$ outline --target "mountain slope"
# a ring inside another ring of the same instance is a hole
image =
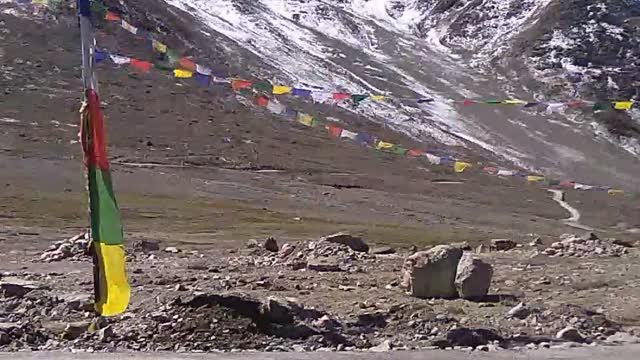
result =
[[[524,1],[498,0],[472,1],[379,0],[305,1],[283,0],[192,0],[166,0],[168,4],[195,17],[218,46],[230,48],[239,47],[249,52],[269,66],[251,69],[253,73],[286,83],[317,86],[330,90],[341,88],[354,92],[390,93],[395,98],[433,97],[433,104],[419,104],[409,99],[383,104],[366,103],[355,111],[372,121],[380,122],[423,141],[435,141],[450,145],[465,146],[475,152],[488,152],[521,165],[581,180],[637,187],[640,147],[635,139],[616,135],[633,135],[633,131],[613,135],[590,114],[548,115],[541,111],[481,106],[462,107],[449,103],[448,99],[513,97],[567,100],[576,86],[557,87],[548,71],[544,77],[537,75],[545,69],[539,65],[554,59],[561,64],[572,62],[579,50],[572,51],[567,47],[566,55],[560,56],[547,32],[557,26],[560,32],[570,32],[580,24],[595,20],[580,18],[581,11],[570,12],[571,7],[552,0]],[[585,95],[600,98],[605,96],[599,84],[584,80]],[[637,46],[621,41],[619,51],[624,58],[636,56]],[[632,89],[621,84],[609,96],[627,98]],[[601,1],[573,1],[575,5],[598,7]],[[626,118],[619,121],[625,127],[635,127],[633,120]],[[629,64],[622,60],[612,72],[620,71]],[[546,31],[539,30],[547,20],[553,25]],[[559,8],[561,13],[550,19],[550,14]],[[592,48],[605,41],[594,39]],[[619,30],[613,29],[609,32],[614,36]],[[515,60],[507,62],[507,55]]]

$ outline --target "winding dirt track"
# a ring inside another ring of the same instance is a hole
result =
[[[562,220],[565,225],[579,229],[589,231],[595,230],[588,226],[579,223],[581,216],[580,212],[575,208],[568,204],[564,199],[564,191],[553,189],[548,189],[549,192],[553,193],[553,200],[557,202],[561,206],[568,211],[572,215],[569,218]]]

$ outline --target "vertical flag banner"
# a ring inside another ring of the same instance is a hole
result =
[[[106,151],[104,121],[97,90],[97,82],[93,72],[93,54],[95,50],[95,41],[90,16],[90,0],[77,0],[77,6],[81,33],[82,67],[85,101],[81,109],[81,117],[80,138],[85,162],[89,202],[91,230],[91,244],[90,249],[93,257],[94,275],[95,311],[102,316],[114,316],[126,311],[130,297],[130,291],[125,268],[124,236],[117,202],[114,194]]]

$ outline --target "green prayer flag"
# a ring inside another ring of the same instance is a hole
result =
[[[271,94],[273,90],[273,85],[267,81],[259,81],[255,83],[254,82],[253,87],[254,89],[259,91]]]
[[[364,100],[368,98],[368,95],[351,95],[352,102],[356,105],[357,105]]]

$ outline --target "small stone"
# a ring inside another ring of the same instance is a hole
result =
[[[24,297],[26,294],[36,289],[36,288],[32,283],[18,279],[12,280],[7,280],[5,281],[0,281],[0,295],[7,298],[11,297],[20,298]]]
[[[581,237],[582,240],[599,240],[598,236],[594,233],[592,232],[588,232],[582,236]]]
[[[175,247],[168,247],[163,250],[168,253],[174,253],[172,254],[179,253],[181,250]]]
[[[271,252],[277,252],[279,251],[279,247],[276,240],[272,237],[270,237],[266,239],[264,243],[264,249]]]
[[[579,343],[583,343],[586,339],[580,334],[578,330],[572,327],[566,327],[566,328],[558,332],[556,336],[557,339]]]
[[[62,334],[62,338],[66,340],[74,340],[81,336],[82,334],[86,333],[91,325],[91,322],[87,321],[79,321],[81,322],[68,323],[65,328]]]
[[[507,313],[507,318],[516,318],[522,320],[526,319],[531,313],[531,309],[528,308],[525,304],[521,302]]]
[[[370,348],[369,350],[373,352],[387,352],[392,350],[393,346],[390,340],[386,340],[384,341],[378,345]]]
[[[174,286],[174,291],[178,291],[177,292],[181,291],[185,291],[187,290],[185,286],[182,284],[176,284],[175,288]]]
[[[259,246],[259,242],[255,239],[249,239],[247,242],[246,247],[249,248],[258,248]]]
[[[494,331],[489,329],[475,328],[476,329],[460,327],[450,330],[447,334],[447,339],[450,344],[454,346],[472,347],[474,348],[482,345],[486,345],[495,341],[503,341],[502,337]]]
[[[491,242],[491,248],[492,250],[501,251],[507,251],[512,249],[516,247],[517,243],[510,239],[492,239]]]
[[[112,326],[108,326],[98,331],[98,338],[100,342],[107,342],[111,340],[114,336],[114,332]]]
[[[620,332],[616,332],[615,334],[608,336],[605,342],[609,344],[636,344],[640,343],[640,338],[627,333]]]
[[[134,243],[134,248],[146,252],[159,251],[160,249],[160,245],[158,241],[152,240],[140,240]]]
[[[8,334],[2,331],[0,331],[0,346],[2,346],[7,345],[11,343],[11,339]]]
[[[294,252],[296,247],[294,245],[287,243],[285,243],[280,250],[278,255],[282,258],[286,257],[293,253]]]
[[[542,240],[539,236],[529,243],[529,246],[533,247],[541,245],[543,245],[543,241]]]

